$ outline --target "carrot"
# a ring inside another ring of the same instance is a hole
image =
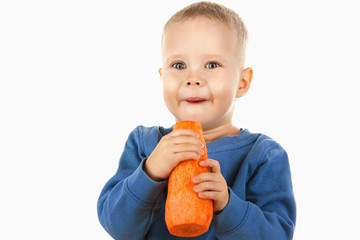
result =
[[[192,178],[200,173],[209,172],[208,168],[201,167],[197,164],[202,160],[207,159],[207,151],[201,125],[199,122],[189,121],[175,123],[174,129],[184,128],[191,129],[197,133],[204,146],[204,153],[199,160],[186,160],[180,163],[174,168],[169,177],[168,184],[168,193],[165,205],[165,221],[169,232],[173,235],[181,237],[195,237],[207,232],[213,217],[213,201],[208,199],[200,199],[193,189],[195,185],[192,181]]]

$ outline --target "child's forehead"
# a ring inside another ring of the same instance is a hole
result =
[[[162,56],[169,60],[175,58],[199,57],[200,59],[207,58],[220,59],[224,62],[232,62],[228,59],[239,59],[239,52],[236,33],[224,24],[216,20],[205,18],[193,18],[171,26],[164,32],[162,44]]]
[[[237,36],[236,32],[223,22],[219,21],[219,20],[201,16],[192,17],[168,26],[167,29],[164,29],[162,43],[163,46],[165,42],[170,43],[164,39],[170,39],[177,42],[181,40],[177,38],[186,39],[201,39],[206,40],[215,39],[219,36],[223,37],[227,36],[228,41],[237,45]]]
[[[178,27],[184,25],[203,23],[213,23],[216,27],[216,25],[220,26],[220,25],[228,27],[230,29],[231,29],[230,25],[225,22],[218,19],[212,18],[206,16],[200,15],[196,16],[194,16],[179,20],[179,21],[168,24],[164,30],[165,33],[168,29],[170,29],[176,27]]]
[[[216,35],[220,34],[229,35],[236,41],[237,36],[236,31],[226,24],[216,19],[213,19],[201,16],[191,17],[179,22],[174,23],[165,28],[163,34],[163,41],[165,36],[173,35],[186,34],[191,34],[195,35],[200,38],[206,37],[210,34]],[[182,35],[181,37],[187,37],[183,35]]]

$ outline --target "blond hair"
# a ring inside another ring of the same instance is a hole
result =
[[[216,20],[227,25],[230,29],[236,33],[237,39],[237,45],[241,58],[241,66],[243,67],[244,62],[246,53],[246,49],[248,38],[248,33],[244,23],[238,14],[234,11],[220,4],[215,3],[211,2],[202,1],[191,4],[177,12],[166,22],[163,32],[165,32],[168,28],[174,24],[180,23],[195,17],[199,17],[200,16],[208,18],[212,20]]]

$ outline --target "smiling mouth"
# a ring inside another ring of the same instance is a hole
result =
[[[196,97],[191,97],[184,100],[186,101],[186,102],[194,104],[202,103],[206,101],[207,100],[202,98]]]

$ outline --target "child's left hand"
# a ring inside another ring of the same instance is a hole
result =
[[[210,199],[214,200],[214,212],[219,212],[223,210],[227,204],[229,200],[229,195],[227,183],[221,173],[220,168],[219,162],[215,160],[211,159],[207,159],[198,163],[202,167],[209,167],[211,170],[211,172],[199,174],[193,178],[193,182],[195,183],[194,190],[200,198],[206,199]]]

